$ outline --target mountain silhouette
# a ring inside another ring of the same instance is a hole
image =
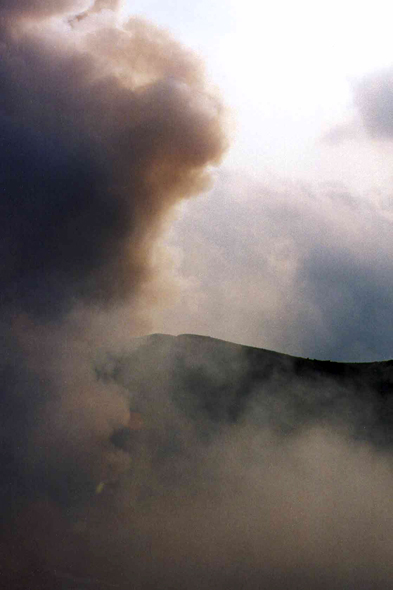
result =
[[[233,343],[205,336],[187,334],[176,336],[154,334],[136,340],[131,349],[116,357],[112,356],[98,371],[99,375],[116,381],[130,392],[131,407],[149,415],[155,412],[155,405],[160,398],[166,395],[192,421],[211,425],[234,424],[246,419],[254,422],[261,418],[262,409],[267,411],[259,426],[269,425],[291,432],[314,423],[335,423],[347,424],[353,435],[379,444],[388,445],[393,442],[393,361],[355,363],[333,362],[292,356],[272,351]]]
[[[205,588],[220,590],[306,588],[312,590],[365,589],[387,590],[391,585],[389,540],[392,532],[390,522],[384,515],[390,505],[393,404],[393,362],[340,363],[296,357],[203,336],[154,334],[133,340],[119,353],[102,353],[93,368],[98,382],[110,389],[114,384],[125,398],[130,412],[127,424],[114,426],[102,443],[103,455],[122,465],[118,471],[94,478],[88,462],[100,460],[85,447],[81,450],[88,463],[75,460],[63,465],[57,455],[56,460],[28,473],[34,483],[14,484],[19,475],[3,473],[3,524],[0,539],[0,582],[11,590],[100,590],[111,588],[122,590],[191,590]],[[376,547],[377,539],[387,540]]]

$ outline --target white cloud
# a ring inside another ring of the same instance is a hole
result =
[[[226,339],[303,356],[341,360],[372,360],[390,357],[393,345],[389,319],[393,311],[390,295],[393,288],[393,224],[388,197],[368,200],[338,184],[315,187],[284,183],[276,186],[248,179],[232,173],[222,176],[213,192],[190,203],[182,219],[177,222],[174,241],[184,254],[180,271],[188,283],[179,302],[166,317],[161,328],[173,332],[199,332]]]

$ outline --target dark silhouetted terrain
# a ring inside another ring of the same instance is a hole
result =
[[[267,350],[240,345],[203,336],[191,335],[172,336],[156,334],[136,340],[135,349],[126,352],[117,358],[107,358],[107,364],[98,369],[98,373],[119,383],[129,391],[131,402],[143,412],[151,413],[149,403],[163,392],[193,421],[211,425],[234,424],[246,419],[253,420],[253,408],[269,408],[269,417],[265,416],[261,425],[270,420],[271,425],[288,431],[301,429],[314,421],[341,422],[352,428],[353,434],[379,444],[392,443],[393,397],[393,361],[358,363],[342,363],[295,357]]]
[[[196,335],[169,336],[157,334],[134,340],[121,354],[101,353],[92,371],[104,387],[120,386],[131,412],[128,426],[114,427],[104,443],[113,450],[113,461],[121,461],[124,467],[101,481],[78,471],[78,463],[41,470],[42,486],[21,486],[9,513],[2,513],[1,572],[3,588],[30,590],[173,589],[308,588],[312,590],[388,588],[393,579],[384,554],[375,545],[374,529],[383,526],[380,539],[389,539],[390,527],[380,521],[382,507],[390,505],[392,422],[392,398],[393,361],[353,364],[304,359]],[[3,492],[7,487],[7,472],[3,472]],[[373,484],[381,497],[378,505]],[[357,549],[352,557],[352,543]]]

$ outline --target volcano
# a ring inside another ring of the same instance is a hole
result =
[[[76,467],[62,469],[56,492],[41,486],[38,493],[27,486],[7,514],[3,511],[3,526],[0,540],[2,587],[12,590],[162,589],[231,588],[307,588],[318,590],[391,587],[392,578],[382,548],[375,563],[375,526],[380,530],[388,556],[389,525],[379,519],[390,485],[393,408],[393,362],[340,363],[296,357],[203,336],[155,334],[132,340],[121,353],[101,353],[92,370],[100,383],[120,387],[131,411],[128,423],[111,431],[105,444],[127,465],[117,477],[91,481],[79,475]],[[53,481],[50,463],[41,477]],[[4,471],[2,490],[13,484]],[[376,457],[383,458],[384,469],[376,468]],[[292,537],[294,528],[303,540],[300,544]],[[351,558],[352,543],[361,543]],[[383,500],[375,501],[375,487]]]
[[[150,414],[151,401],[165,394],[192,421],[215,426],[240,423],[245,419],[258,422],[261,427],[270,425],[289,433],[309,426],[313,423],[344,424],[350,428],[353,436],[363,438],[378,444],[388,445],[392,444],[393,396],[393,361],[355,363],[333,362],[292,356],[272,351],[233,343],[204,336],[187,334],[176,336],[154,334],[136,340],[131,349],[116,357],[109,355],[107,365],[98,370],[101,376],[113,379],[129,392],[131,403],[143,413]]]

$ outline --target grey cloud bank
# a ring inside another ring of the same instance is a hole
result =
[[[337,183],[314,187],[287,181],[266,183],[232,172],[226,172],[220,177],[213,192],[189,204],[175,226],[173,240],[184,253],[181,270],[190,288],[179,304],[178,308],[163,326],[163,331],[208,333],[213,336],[302,356],[350,361],[380,360],[390,358],[393,344],[389,318],[392,312],[391,294],[393,285],[392,248],[393,244],[391,204],[389,195],[360,195]]]
[[[393,138],[393,69],[389,67],[367,73],[352,80],[351,87],[352,94],[351,105],[353,116],[334,126],[323,136],[323,140],[331,144],[339,144],[346,141],[363,142],[376,143],[381,142],[382,147],[387,148],[387,143]]]

